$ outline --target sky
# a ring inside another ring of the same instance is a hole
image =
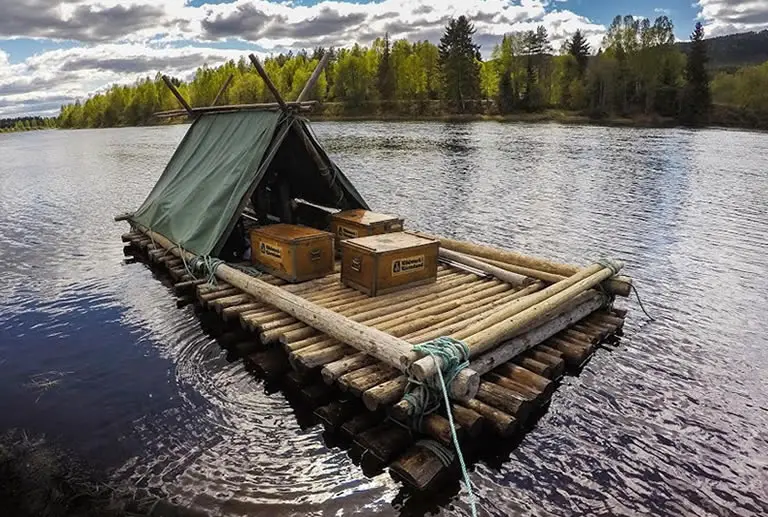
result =
[[[506,32],[529,30],[544,24],[556,49],[579,28],[597,50],[608,26],[616,14],[654,18],[665,14],[675,23],[677,39],[687,40],[694,24],[700,20],[709,37],[768,28],[768,0],[345,0],[12,0],[0,0],[0,118],[35,114],[55,115],[62,104],[85,98],[115,83],[129,83],[161,71],[187,80],[202,63],[214,66],[253,52],[261,56],[305,48],[366,44],[389,31],[390,37],[437,42],[448,19],[464,14],[470,17],[477,30],[475,37],[486,57]]]

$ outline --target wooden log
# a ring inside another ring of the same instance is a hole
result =
[[[357,435],[380,424],[384,420],[384,415],[380,413],[367,412],[363,412],[344,423],[340,428],[341,434],[347,438],[352,439]]]
[[[370,411],[374,411],[381,407],[389,405],[402,398],[409,380],[404,376],[400,376],[376,386],[365,391],[362,396],[363,402]]]
[[[516,431],[518,427],[517,419],[510,415],[477,399],[461,402],[461,404],[470,409],[483,416],[486,422],[486,426],[492,429],[500,436],[504,438],[512,436]]]
[[[253,302],[251,303],[246,303],[225,308],[221,312],[222,318],[226,321],[230,321],[234,319],[239,317],[243,313],[257,309],[264,305],[259,302]]]
[[[190,116],[194,115],[191,107],[183,97],[172,82],[166,75],[162,75],[162,79],[174,96],[183,107]]]
[[[392,458],[403,451],[413,441],[409,430],[397,424],[385,421],[384,423],[362,432],[357,435],[354,440],[358,447],[366,452],[366,456],[371,456],[375,459],[378,466],[383,466],[390,462]]]
[[[477,399],[510,415],[515,417],[518,422],[525,421],[533,407],[532,403],[517,393],[511,390],[486,381],[481,381],[477,395]]]
[[[302,90],[296,100],[299,103],[303,101],[309,94],[319,78],[319,77],[323,70],[327,65],[330,58],[330,52],[325,52],[321,58],[320,61],[314,70],[312,74]]]
[[[473,410],[452,402],[451,408],[454,420],[462,429],[464,429],[468,437],[475,438],[479,436],[483,429],[483,416]]]
[[[274,349],[267,349],[267,350],[249,355],[248,358],[260,373],[264,376],[270,378],[276,378],[282,376],[290,370],[290,366],[281,350]]]
[[[534,280],[528,277],[497,267],[459,252],[441,248],[439,251],[439,256],[464,265],[471,267],[493,276],[499,280],[515,287],[521,287],[532,284]]]
[[[212,106],[216,106],[222,98],[224,93],[234,78],[234,74],[229,74],[227,78],[218,91],[211,105]]]
[[[218,298],[210,302],[209,305],[214,308],[217,313],[222,314],[223,310],[230,307],[237,306],[250,302],[253,300],[249,295],[245,294],[237,294],[232,296],[222,298]]]
[[[296,369],[300,371],[306,371],[331,362],[341,359],[347,355],[349,355],[350,347],[343,345],[336,345],[336,346],[325,348],[316,352],[304,355],[299,360],[294,356],[289,356],[290,364]]]
[[[499,365],[509,361],[524,351],[540,343],[561,331],[572,323],[581,319],[598,309],[605,303],[606,299],[603,294],[593,291],[589,291],[574,298],[569,306],[562,306],[563,312],[549,321],[521,335],[502,344],[493,350],[474,359],[470,365],[470,370],[474,373],[484,374],[492,370]],[[461,381],[464,374],[460,372],[456,377],[453,384]],[[412,370],[417,365],[413,363]]]
[[[256,110],[261,111],[273,111],[282,109],[279,103],[274,102],[272,103],[262,103],[232,104],[219,106],[197,107],[193,107],[191,114],[183,109],[168,110],[154,113],[152,117],[161,119],[166,118],[186,117],[192,115],[198,115],[208,113],[227,113],[231,112]],[[310,111],[317,103],[317,101],[305,101],[301,103],[287,102],[284,104],[289,108],[295,111],[304,112]]]
[[[554,385],[550,380],[520,366],[510,363],[504,363],[495,368],[494,372],[516,381],[520,383],[535,389],[543,393],[547,393],[553,389]]]
[[[427,490],[431,486],[438,484],[441,478],[445,476],[448,468],[436,454],[430,449],[423,446],[415,445],[390,465],[390,473],[394,479],[400,480],[419,491]]]
[[[348,391],[349,383],[360,377],[365,377],[380,370],[382,366],[387,367],[378,362],[347,373],[340,377],[338,381],[339,388],[343,391]]]
[[[541,391],[526,385],[520,383],[514,380],[492,372],[485,375],[483,379],[505,388],[509,389],[517,393],[522,397],[536,405],[540,404],[538,399],[543,395]]]
[[[313,407],[317,407],[323,404],[327,404],[332,398],[333,394],[333,390],[329,387],[323,384],[314,383],[306,386],[300,389],[300,396],[305,403]]]
[[[333,401],[326,405],[318,408],[314,411],[315,416],[319,419],[325,428],[330,431],[337,431],[341,425],[356,415],[360,410],[359,404],[354,401],[348,400],[344,401]]]
[[[513,358],[513,362],[540,375],[549,379],[555,378],[553,372],[553,368],[549,365],[524,356]]]
[[[516,271],[519,273],[529,277],[551,282],[556,282],[578,273],[582,269],[577,266],[559,263],[514,252],[468,242],[434,236],[423,232],[411,232],[426,238],[439,240],[441,248],[458,252],[483,259],[488,259],[503,263],[507,263],[527,268],[526,272]],[[609,293],[626,297],[630,294],[632,279],[625,276],[619,276],[606,282],[605,286]],[[542,271],[546,275],[537,275],[535,271]],[[552,274],[562,277],[556,281]]]
[[[249,54],[249,58],[267,87],[270,91],[282,110],[287,111],[288,107],[274,84],[262,66],[257,57],[253,54]]]
[[[329,385],[334,383],[337,378],[347,373],[369,365],[375,363],[376,359],[366,354],[358,352],[352,355],[325,365],[321,372],[324,382]]]
[[[365,376],[359,376],[351,380],[348,384],[348,391],[354,395],[360,397],[367,390],[382,383],[400,376],[400,372],[393,368],[388,366],[381,366],[380,368]]]
[[[396,368],[404,368],[400,361],[400,357],[405,350],[410,350],[410,344],[383,332],[363,325],[335,312],[318,306],[295,295],[222,263],[216,270],[216,277],[261,301],[277,308],[331,336]],[[185,254],[190,261],[195,256],[190,253],[181,250],[162,235],[147,229],[145,233],[152,235],[155,241],[175,254]],[[473,381],[466,384],[468,391],[463,395],[471,398],[474,394],[472,390],[480,380],[475,375]]]
[[[407,305],[403,310],[396,310],[398,306],[393,306],[394,312],[372,319],[364,318],[360,315],[351,317],[357,321],[384,331],[393,336],[400,337],[435,325],[457,315],[465,315],[473,309],[484,306],[488,307],[491,302],[505,295],[511,289],[508,285],[491,282],[461,286],[448,290],[443,297],[444,302],[435,304],[418,300],[416,305]],[[337,344],[333,339],[318,340],[316,337],[290,344],[287,348],[293,351],[302,349],[311,343],[324,343],[329,346]]]

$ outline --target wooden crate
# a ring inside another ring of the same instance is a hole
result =
[[[342,259],[341,280],[346,285],[359,290],[371,296],[375,296],[414,286],[430,283],[436,281],[439,241],[424,238],[405,232],[398,232],[341,241]]]
[[[401,232],[403,229],[403,219],[390,215],[377,213],[362,209],[356,209],[339,212],[331,216],[331,232],[335,235],[337,251],[340,247],[340,241],[348,239],[395,232]]]
[[[250,234],[252,262],[275,276],[294,283],[319,278],[333,273],[335,260],[334,239],[331,233],[304,226],[285,224],[276,224],[253,229]]]

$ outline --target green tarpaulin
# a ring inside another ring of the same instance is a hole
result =
[[[154,188],[141,206],[134,214],[132,219],[198,255],[212,254],[220,238],[230,230],[229,225],[241,207],[241,202],[256,179],[257,172],[277,129],[282,113],[274,111],[245,111],[232,113],[206,114],[193,123]]]

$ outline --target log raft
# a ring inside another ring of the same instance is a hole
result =
[[[372,472],[388,466],[392,476],[417,489],[428,489],[456,470],[455,460],[447,464],[425,440],[451,447],[451,430],[444,409],[423,419],[419,431],[410,433],[402,424],[410,422],[410,409],[402,400],[408,384],[407,372],[427,377],[437,364],[431,358],[421,359],[411,352],[410,346],[446,335],[466,341],[473,357],[464,377],[473,379],[452,394],[451,408],[457,434],[471,461],[485,436],[509,438],[526,429],[526,425],[549,403],[563,374],[581,369],[604,341],[615,340],[622,330],[626,311],[612,307],[612,295],[623,296],[632,280],[606,272],[605,267],[578,268],[440,238],[444,251],[436,283],[369,299],[340,284],[338,272],[325,278],[292,285],[265,273],[256,279],[235,268],[218,268],[216,286],[189,274],[172,243],[137,226],[122,236],[128,254],[166,271],[173,280],[175,294],[191,298],[220,324],[219,343],[243,357],[252,370],[269,379],[279,379],[315,410],[316,417],[329,432],[338,433],[351,442],[350,454],[359,454],[363,468]]]

